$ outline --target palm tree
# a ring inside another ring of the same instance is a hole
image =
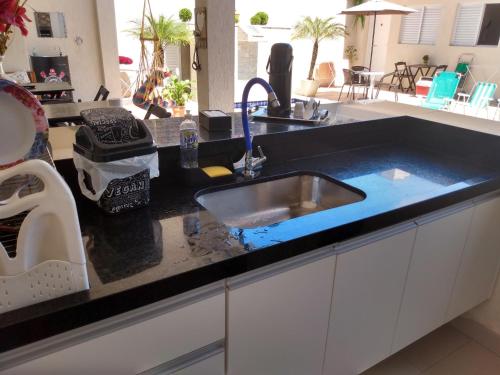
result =
[[[186,45],[190,44],[192,34],[187,24],[162,15],[157,18],[146,16],[147,22],[144,26],[144,30],[142,36],[143,38],[153,40],[156,31],[162,51],[161,56],[164,56],[164,49],[169,45]],[[135,26],[127,31],[138,38],[141,38],[141,21],[131,21]]]
[[[309,71],[308,76],[308,80],[312,80],[318,54],[319,43],[323,40],[328,39],[335,39],[347,35],[345,26],[339,23],[333,22],[334,17],[331,17],[324,19],[318,17],[314,18],[309,17],[305,17],[296,24],[292,35],[292,39],[309,39],[313,40],[313,47]]]

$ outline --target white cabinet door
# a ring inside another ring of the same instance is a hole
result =
[[[362,372],[383,359],[389,356],[403,291],[416,231],[414,224],[406,224],[342,246],[353,250],[337,256],[331,317],[326,352],[324,374],[331,375],[354,375]]]
[[[227,344],[228,374],[235,375],[317,375],[321,374],[330,310],[335,262],[335,257],[331,255],[331,246],[304,257],[297,257],[249,275],[247,279],[238,277],[228,281],[228,309]]]
[[[448,312],[448,319],[452,319],[467,311],[489,298],[493,291],[498,271],[500,256],[500,198],[496,198],[478,203],[474,209],[472,222],[455,285],[452,298]]]
[[[450,209],[417,220],[418,228],[401,308],[393,345],[392,352],[396,352],[445,323],[447,310],[460,263],[472,217],[473,207],[469,205]]]

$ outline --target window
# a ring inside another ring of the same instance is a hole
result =
[[[451,45],[460,46],[492,45],[497,47],[500,37],[500,4],[492,4],[477,3],[473,4],[459,4],[457,11],[453,33],[451,41]]]
[[[401,22],[399,43],[404,44],[421,44],[432,45],[436,43],[439,27],[441,20],[441,7],[435,6],[427,6],[423,7],[411,7],[418,11],[410,14],[403,17]]]
[[[499,41],[500,33],[500,4],[486,4],[479,37],[477,45],[498,45]]]

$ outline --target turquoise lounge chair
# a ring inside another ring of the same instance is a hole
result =
[[[486,109],[486,114],[488,118],[488,110],[490,101],[494,101],[494,97],[497,87],[497,83],[479,82],[473,87],[472,94],[458,93],[458,99],[454,101],[455,105],[462,105],[463,107],[464,115],[466,112],[466,108],[470,108],[475,109],[476,116],[480,110]]]
[[[460,74],[454,72],[444,71],[435,76],[428,95],[422,105],[425,108],[441,110],[439,109],[446,109],[453,100],[460,81]]]

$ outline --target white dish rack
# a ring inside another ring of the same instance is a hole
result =
[[[14,252],[12,244],[13,239],[5,236],[0,237],[0,313],[69,294],[89,288],[86,264],[75,202],[69,187],[52,166],[41,160],[29,160],[13,167],[0,171],[0,183],[22,176],[35,176],[43,186],[40,190],[27,195],[19,194],[24,189],[20,186],[9,198],[0,202],[0,223],[8,225],[10,219],[17,227],[13,228],[18,231]],[[11,243],[7,244],[6,237]]]

